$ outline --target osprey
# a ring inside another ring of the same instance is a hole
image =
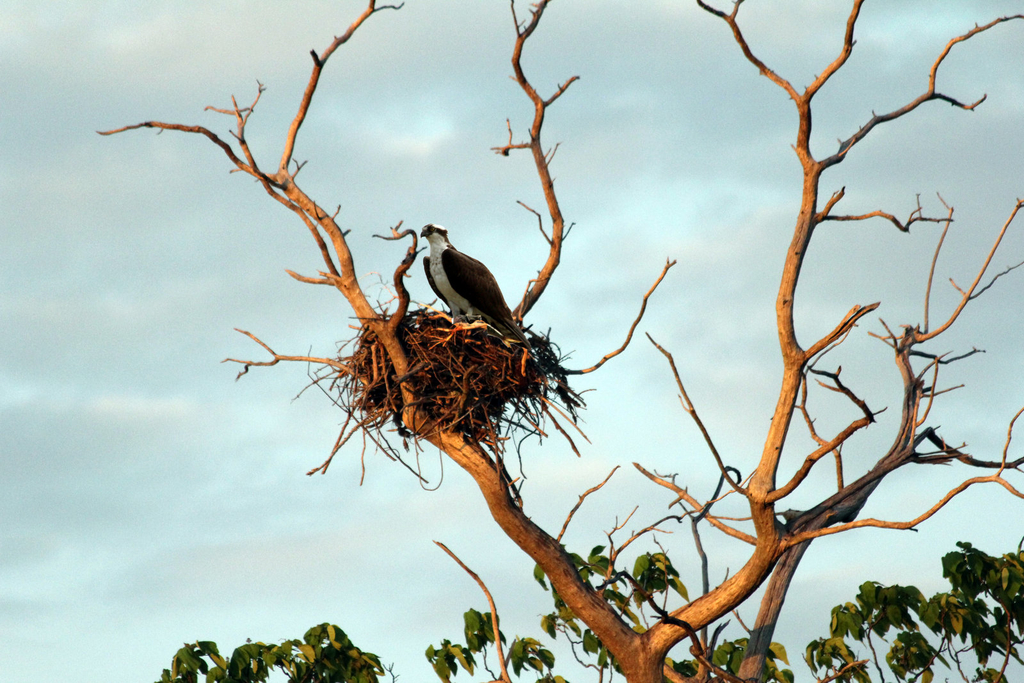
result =
[[[449,241],[447,229],[434,224],[426,224],[419,235],[427,240],[431,254],[423,259],[427,280],[435,294],[449,306],[455,323],[462,319],[481,318],[508,339],[521,343],[532,353],[532,347],[524,334],[515,321],[494,277],[483,263],[456,250]]]

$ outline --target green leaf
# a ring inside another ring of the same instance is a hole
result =
[[[548,590],[546,579],[546,575],[538,563],[534,568],[533,575],[535,580],[546,590]]]
[[[779,659],[789,666],[790,662],[788,660],[785,648],[782,644],[773,641],[769,646],[769,651],[773,656],[774,659]]]
[[[312,663],[316,658],[315,653],[313,647],[307,644],[301,644],[296,646],[297,648],[307,662]]]
[[[464,613],[464,621],[467,632],[476,632],[480,630],[481,626],[481,616],[479,612],[473,608]]]
[[[461,646],[456,645],[452,646],[451,650],[467,672],[471,674],[474,672],[473,662],[468,659]]]

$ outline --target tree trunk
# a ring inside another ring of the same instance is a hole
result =
[[[755,625],[751,632],[745,657],[739,671],[739,677],[746,680],[761,681],[766,657],[789,586],[804,553],[811,543],[809,541],[787,549],[776,565],[763,597]]]

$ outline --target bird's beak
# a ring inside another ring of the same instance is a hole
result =
[[[425,238],[427,234],[428,228],[431,226],[427,225],[422,228],[420,232],[420,237]]]

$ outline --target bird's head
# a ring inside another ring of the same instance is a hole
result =
[[[431,244],[436,244],[439,246],[450,245],[448,238],[448,231],[441,226],[434,224],[427,224],[421,229],[420,236],[425,239]]]

